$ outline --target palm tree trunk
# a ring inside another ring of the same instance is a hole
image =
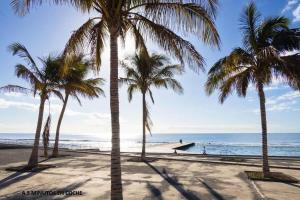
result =
[[[146,105],[145,94],[144,91],[142,95],[143,101],[143,134],[142,149],[141,159],[144,160],[145,160],[146,155],[145,154],[146,135],[146,129],[145,131],[146,127]]]
[[[57,126],[56,133],[55,142],[52,154],[52,157],[57,157],[58,155],[59,138],[60,130],[61,125],[62,121],[65,111],[68,100],[69,95],[67,92],[65,98],[63,105],[59,118]]]
[[[36,130],[34,143],[30,158],[28,162],[28,167],[32,168],[38,165],[38,154],[39,148],[40,136],[42,125],[43,119],[44,105],[46,100],[46,96],[42,94],[41,96],[39,110],[37,126]]]
[[[110,102],[111,116],[112,138],[111,161],[111,200],[123,200],[122,189],[121,165],[120,154],[120,136],[119,113],[119,105],[118,82],[118,48],[117,39],[118,37],[116,28],[111,28],[110,33]]]
[[[263,174],[264,176],[268,176],[269,172],[270,172],[268,160],[268,152],[267,133],[267,122],[266,115],[265,100],[265,96],[262,83],[258,83],[258,89],[260,104],[261,121],[262,131],[262,148],[263,166]]]

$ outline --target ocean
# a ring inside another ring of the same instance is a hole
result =
[[[195,142],[195,146],[186,149],[185,151],[192,153],[202,153],[205,146],[206,154],[224,155],[261,155],[261,134],[257,133],[243,133],[239,134],[235,133],[205,134],[157,134],[153,133],[152,136],[148,135],[147,138],[147,144],[148,146],[171,142],[179,142],[180,138],[184,142]],[[269,155],[276,156],[300,156],[300,133],[272,133],[268,135]],[[101,150],[110,150],[111,145],[109,139],[86,134],[79,135],[61,134],[60,146],[63,147],[73,149],[79,149],[98,148]],[[17,144],[29,145],[33,143],[34,134],[0,133],[0,143]],[[141,137],[133,138],[121,139],[121,151],[126,152],[136,152],[141,150]],[[50,146],[53,145],[54,134],[52,134],[50,138]]]

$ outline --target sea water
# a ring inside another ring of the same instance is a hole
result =
[[[180,139],[184,142],[194,142],[196,145],[184,150],[191,153],[203,153],[204,147],[207,154],[226,155],[261,155],[261,134],[257,133],[244,133],[236,134],[238,133],[198,134],[157,134],[153,133],[152,136],[148,135],[147,138],[147,144],[148,146],[172,142],[179,142]],[[300,156],[300,133],[269,133],[268,137],[269,155],[278,156]],[[101,150],[110,150],[111,146],[110,139],[101,137],[96,135],[84,134],[79,135],[65,134],[61,134],[60,141],[60,147],[75,149],[99,148]],[[31,145],[33,142],[34,134],[0,133],[0,143]],[[121,139],[121,151],[131,151],[133,152],[140,151],[141,147],[141,137],[131,138]],[[50,146],[52,146],[54,141],[54,134],[51,134],[50,141]]]

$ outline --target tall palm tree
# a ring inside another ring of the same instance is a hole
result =
[[[58,152],[60,129],[62,121],[64,115],[68,100],[70,96],[75,98],[81,106],[81,102],[79,98],[79,95],[90,99],[97,98],[101,95],[105,96],[104,95],[104,91],[98,86],[103,85],[104,80],[100,78],[86,78],[87,75],[92,66],[92,64],[90,60],[85,59],[83,54],[71,55],[68,59],[68,68],[67,72],[59,81],[60,89],[64,90],[65,95],[62,108],[60,113],[56,130],[55,142],[53,150],[52,157],[58,157]],[[62,66],[64,65],[60,65],[60,67]]]
[[[24,46],[18,43],[14,43],[7,48],[12,52],[13,55],[18,55],[19,57],[24,59],[28,66],[21,64],[17,64],[15,67],[17,77],[26,80],[30,84],[30,88],[27,88],[16,85],[8,85],[0,88],[1,91],[8,92],[12,92],[33,93],[34,97],[37,93],[40,97],[40,101],[37,124],[34,142],[33,148],[28,163],[28,169],[35,168],[38,164],[38,152],[40,139],[40,135],[42,126],[45,100],[46,101],[52,93],[62,99],[64,98],[57,89],[58,87],[55,81],[53,76],[52,69],[57,67],[60,63],[58,58],[52,57],[50,56],[44,59],[39,58],[43,66],[40,68],[38,68],[37,64]]]
[[[271,84],[273,78],[283,78],[289,84],[294,87],[299,87],[295,80],[300,80],[296,76],[295,65],[294,67],[285,62],[286,58],[281,56],[282,52],[286,50],[299,49],[299,37],[289,29],[289,22],[287,18],[283,17],[274,17],[261,20],[260,15],[254,3],[250,3],[245,9],[241,19],[241,29],[243,33],[243,40],[244,48],[236,48],[227,56],[216,62],[209,72],[208,79],[206,83],[206,90],[209,95],[217,88],[220,92],[219,100],[222,104],[227,97],[234,89],[238,95],[245,97],[247,93],[248,84],[253,84],[257,90],[260,104],[261,123],[262,131],[262,145],[263,173],[265,176],[269,175],[267,136],[267,121],[265,103],[265,99],[264,86]]]
[[[151,125],[152,123],[149,114],[149,112],[146,100],[146,96],[148,93],[152,101],[154,104],[154,99],[152,95],[151,87],[161,88],[160,87],[170,88],[176,92],[181,93],[184,91],[181,85],[174,77],[176,74],[180,74],[184,71],[181,65],[170,65],[169,59],[162,55],[153,54],[149,56],[146,51],[142,51],[138,54],[136,54],[125,59],[121,64],[125,71],[125,78],[120,78],[119,81],[122,84],[128,84],[128,98],[131,102],[133,93],[139,91],[142,95],[142,104],[143,116],[142,120],[143,124],[143,133],[142,148],[141,159],[143,162],[146,158],[145,148],[146,142],[146,127],[151,134]]]
[[[203,58],[191,43],[180,36],[192,35],[206,44],[213,46],[219,46],[219,36],[214,23],[218,0],[188,0],[184,1],[178,0],[54,0],[46,2],[52,2],[57,4],[61,4],[65,3],[73,5],[78,9],[84,12],[93,12],[93,16],[89,19],[77,30],[72,35],[64,50],[66,54],[71,51],[75,51],[84,46],[89,46],[91,50],[91,55],[95,60],[98,67],[101,62],[101,54],[104,49],[106,37],[110,40],[110,99],[111,115],[112,137],[111,162],[111,199],[123,199],[122,192],[120,149],[119,103],[118,84],[118,38],[125,43],[125,36],[129,33],[135,40],[137,48],[145,47],[146,40],[150,40],[156,43],[163,49],[171,55],[183,63],[189,64],[189,67],[197,71],[203,68],[204,62]],[[12,7],[14,8],[15,12],[21,15],[26,14],[33,6],[42,4],[45,1],[29,0],[11,0]]]

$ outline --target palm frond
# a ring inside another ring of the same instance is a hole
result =
[[[118,79],[120,86],[121,84],[121,86],[125,84],[128,85],[135,83],[136,83],[136,80],[129,78],[119,78],[119,81]]]
[[[147,51],[146,43],[143,37],[138,29],[132,22],[128,20],[129,30],[132,34],[133,37],[135,41],[136,49],[139,51]]]
[[[62,78],[61,82],[58,87],[62,90],[65,90],[65,93],[77,99],[80,104],[79,95],[85,98],[94,99],[92,98],[97,98],[100,96],[105,96],[103,89],[101,87],[105,81],[103,78],[86,78],[89,72],[92,68],[92,63],[90,59],[86,59],[82,53],[73,53],[68,55],[68,66],[69,70],[67,72]]]
[[[39,6],[46,2],[50,4],[51,3],[59,5],[69,4],[72,5],[78,9],[79,9],[82,11],[88,11],[92,8],[93,2],[93,0],[49,0],[48,1],[42,0],[11,0],[11,5],[15,13],[21,16],[23,16],[27,14],[30,10],[32,8],[36,6]]]
[[[219,89],[226,80],[231,77],[237,74],[239,74],[243,72],[249,68],[249,72],[255,65],[256,67],[256,61],[255,57],[254,57],[245,50],[241,48],[235,48],[228,56],[221,59],[216,62],[210,70],[208,74],[208,78],[205,84],[205,89],[207,94],[210,95],[212,94],[214,90]],[[248,88],[245,86],[241,88]],[[247,80],[246,78],[245,81]]]
[[[161,69],[157,70],[157,72],[155,72],[155,74],[154,78],[165,77],[173,77],[175,75],[181,75],[184,71],[184,69],[182,65],[169,65],[167,66],[166,66]]]
[[[295,54],[286,56],[282,56],[281,58],[284,62],[284,64],[280,64],[273,66],[273,76],[274,74],[275,78],[279,78],[289,85],[291,87],[297,90],[300,90],[300,54]]]
[[[41,89],[43,87],[43,83],[37,78],[35,74],[22,64],[19,64],[15,66],[15,72],[18,78],[19,77],[20,77],[25,80],[29,82],[33,88],[34,87],[36,89]]]
[[[150,98],[153,104],[155,103],[154,99],[153,94],[150,88],[149,87],[148,91]]]
[[[272,46],[267,46],[269,47],[262,48],[257,54],[257,58],[261,60],[265,65],[266,62],[269,66],[272,65],[280,63],[278,64],[284,64],[282,58],[281,60],[280,52]]]
[[[128,87],[127,91],[128,95],[128,101],[131,102],[133,94],[133,93],[138,91],[139,89],[139,88],[137,84],[130,84]]]
[[[68,55],[66,54],[77,52],[77,53],[81,51],[85,44],[84,42],[90,40],[90,34],[95,25],[94,20],[97,18],[90,18],[79,28],[75,31],[74,31],[66,45],[64,51],[63,55]]]
[[[155,23],[143,16],[139,15],[136,16],[138,20],[137,24],[137,28],[145,38],[148,38],[155,42],[162,48],[170,55],[177,59],[182,63],[187,63],[190,68],[196,72],[199,72],[199,69],[204,71],[204,65],[205,63],[203,58],[198,52],[192,44],[175,33],[169,29],[161,25]]]
[[[72,94],[72,96],[76,99],[80,106],[82,106],[82,104],[80,99],[76,93]]]
[[[273,46],[280,51],[291,51],[295,50],[300,49],[300,30],[298,29],[287,29],[289,30],[284,30],[277,32],[272,41],[271,45]]]
[[[153,125],[153,123],[150,116],[150,113],[148,104],[146,102],[146,110],[145,108],[146,120],[145,125],[150,134],[153,134],[151,132],[151,128]]]
[[[52,93],[57,97],[63,102],[64,102],[64,98],[61,92],[58,90],[53,89],[53,91],[52,89],[49,93],[51,92]]]
[[[281,31],[288,30],[289,21],[288,18],[283,17],[279,16],[280,17],[275,17],[269,18],[264,20],[260,26],[258,28],[257,32],[258,42],[261,44],[259,45],[263,44],[270,45],[268,41],[272,41],[273,36],[274,38],[274,32],[276,35],[276,33]]]
[[[34,60],[28,51],[25,46],[19,43],[14,43],[8,46],[8,50],[14,55],[18,55],[19,57],[24,59],[28,65],[32,68],[33,72],[39,76],[41,76],[41,73],[36,64]]]
[[[257,36],[258,24],[261,18],[261,16],[256,7],[254,3],[255,2],[250,2],[250,3],[245,9],[243,14],[240,19],[240,27],[243,32],[243,43],[246,50],[247,48],[247,51],[257,51],[258,47],[257,40]]]
[[[218,47],[220,42],[218,32],[214,23],[214,17],[215,11],[210,10],[208,11],[200,2],[194,3],[170,2],[156,2],[154,3],[148,3],[145,7],[145,13],[147,18],[151,19],[151,21],[182,33],[190,33],[195,35],[199,38],[206,44]]]
[[[90,38],[91,52],[92,58],[96,59],[95,60],[96,68],[97,73],[100,69],[101,63],[101,55],[104,49],[106,39],[108,38],[107,27],[107,26],[104,20],[102,20],[94,26],[93,27],[91,30],[91,32],[89,38]]]

